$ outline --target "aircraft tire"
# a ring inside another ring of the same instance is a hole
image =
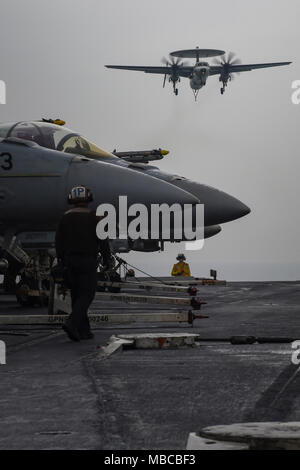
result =
[[[17,286],[16,291],[16,297],[19,304],[24,307],[32,307],[37,303],[37,299],[38,298],[29,296],[29,295],[25,292],[30,290],[30,286],[26,283],[22,281],[20,281]]]

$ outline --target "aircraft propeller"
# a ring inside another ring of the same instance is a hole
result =
[[[240,75],[240,72],[230,72],[230,66],[233,65],[239,65],[241,64],[241,60],[235,56],[235,55],[232,51],[228,53],[227,57],[216,58],[213,60],[213,64],[222,67],[222,69],[219,80],[223,83],[223,87],[221,89],[221,94],[223,94],[227,85],[228,80],[231,81],[234,79],[234,74]]]
[[[213,63],[216,65],[224,66],[233,65],[237,65],[241,64],[241,60],[239,58],[235,57],[235,53],[231,51],[230,51],[227,56],[228,57],[215,58],[213,59]]]
[[[176,58],[170,55],[168,60],[165,56],[162,59],[162,63],[171,69],[170,72],[170,81],[172,81],[175,94],[177,95],[178,94],[178,90],[176,87],[176,82],[180,80],[180,78],[178,74],[178,69],[185,66],[187,62],[181,60],[179,57]],[[167,72],[164,76],[163,85],[164,88],[165,86],[167,74]]]

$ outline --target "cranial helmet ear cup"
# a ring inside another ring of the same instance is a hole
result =
[[[92,202],[94,200],[92,192],[88,189],[88,202]]]

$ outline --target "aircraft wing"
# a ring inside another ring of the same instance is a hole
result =
[[[250,71],[256,69],[274,67],[283,66],[291,64],[293,62],[280,62],[276,63],[272,63],[254,64],[247,64],[229,65],[228,70],[229,73],[239,72]],[[214,75],[221,74],[223,67],[224,66],[211,66],[210,69],[210,75]]]
[[[108,68],[124,70],[141,71],[146,73],[150,73],[168,75],[171,73],[171,67],[167,66],[132,66],[112,65],[107,65],[104,67]],[[191,66],[181,66],[179,67],[178,68],[178,72],[179,76],[186,77],[190,76],[193,69],[193,67]]]

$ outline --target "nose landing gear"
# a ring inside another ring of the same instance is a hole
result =
[[[198,93],[199,93],[199,89],[194,89],[192,90],[194,95],[195,101],[197,101]]]

